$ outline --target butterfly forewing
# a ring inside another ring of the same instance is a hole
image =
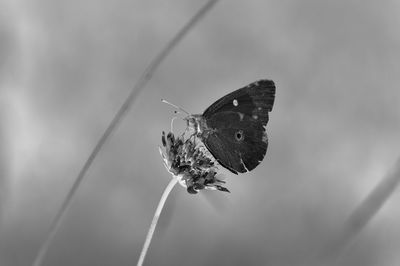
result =
[[[271,80],[259,80],[259,81],[252,83],[247,86],[232,92],[219,99],[205,110],[202,116],[207,119],[216,114],[227,111],[230,112],[238,112],[249,116],[258,115],[258,119],[263,122],[268,122],[268,112],[272,111],[275,97],[275,83]]]

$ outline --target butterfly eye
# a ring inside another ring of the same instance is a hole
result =
[[[235,133],[235,137],[237,141],[242,141],[244,137],[243,132],[244,131],[240,130]]]

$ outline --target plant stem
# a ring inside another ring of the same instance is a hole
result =
[[[178,181],[176,178],[172,178],[171,180],[165,189],[163,193],[159,202],[152,221],[148,232],[145,241],[138,261],[137,266],[142,266],[154,233],[157,223],[164,205],[168,196],[172,190],[175,185]]]
[[[335,238],[330,242],[321,255],[321,259],[324,264],[320,263],[318,265],[331,265],[329,266],[337,265],[349,247],[355,240],[356,237],[377,213],[383,205],[390,197],[398,186],[400,182],[400,157],[396,162],[393,168],[390,169],[386,175],[354,210],[342,226],[340,231],[337,233]]]

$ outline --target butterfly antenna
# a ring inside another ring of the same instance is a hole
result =
[[[161,99],[162,102],[172,106],[177,109],[183,112],[188,115],[189,115],[191,114],[182,108],[176,105],[171,103],[164,99]],[[177,111],[176,113],[178,113]]]

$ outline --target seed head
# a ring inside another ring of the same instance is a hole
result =
[[[221,185],[226,183],[216,177],[218,168],[214,159],[204,146],[200,140],[196,145],[196,140],[195,136],[191,136],[187,139],[182,135],[176,138],[172,132],[169,132],[166,137],[164,132],[162,132],[162,143],[165,150],[165,154],[160,146],[159,150],[164,162],[166,169],[176,178],[182,186],[186,187],[188,192],[195,195],[199,190],[206,189],[228,192],[230,191]]]

